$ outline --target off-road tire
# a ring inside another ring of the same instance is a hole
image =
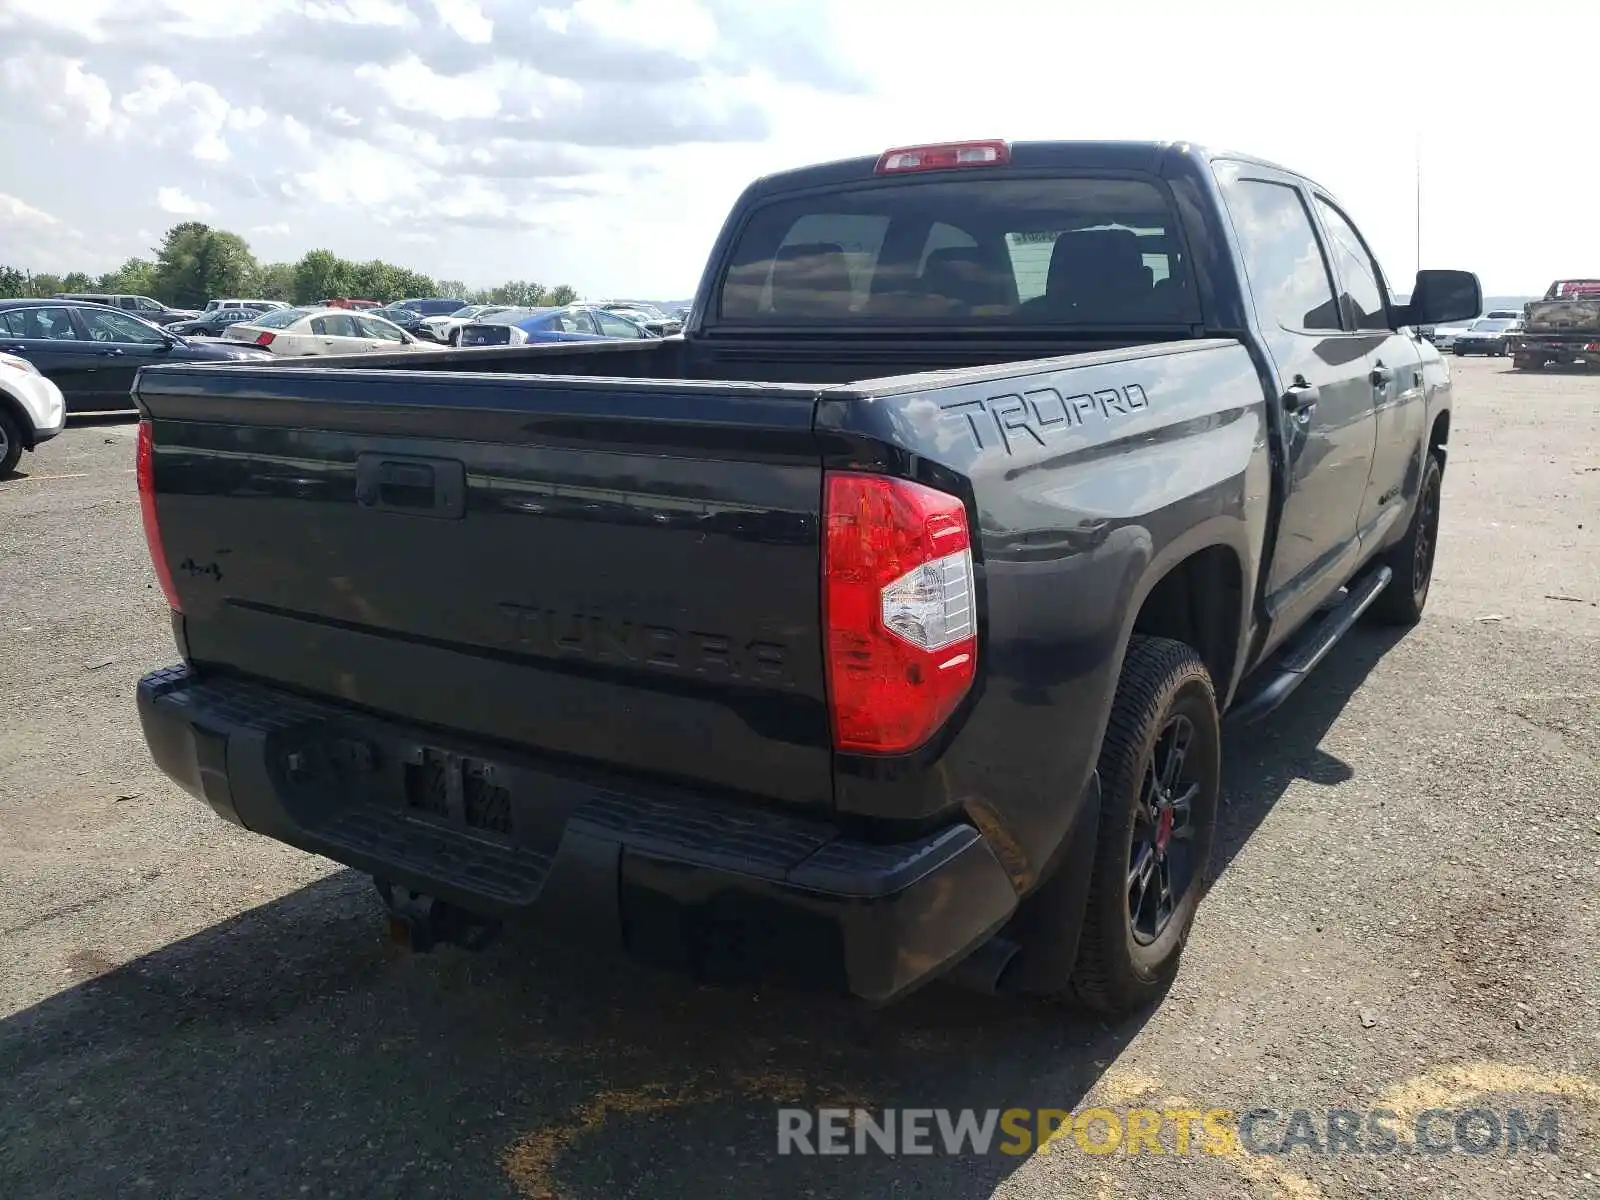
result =
[[[1420,621],[1429,594],[1437,545],[1443,466],[1438,455],[1430,452],[1426,457],[1421,484],[1410,525],[1404,538],[1385,553],[1382,560],[1393,571],[1393,578],[1368,609],[1368,614],[1376,623],[1398,626],[1413,626]]]
[[[1184,643],[1164,638],[1135,636],[1128,647],[1099,759],[1101,806],[1098,841],[1071,988],[1073,998],[1087,1008],[1110,1014],[1125,1014],[1158,1000],[1172,980],[1199,901],[1206,888],[1220,802],[1220,725],[1212,679],[1196,652]],[[1189,752],[1200,788],[1192,809],[1192,872],[1155,940],[1145,945],[1135,937],[1130,901],[1129,873],[1147,779],[1159,740],[1171,721],[1180,716],[1189,719],[1194,733]]]
[[[1527,371],[1538,371],[1544,368],[1544,360],[1526,355],[1518,355],[1513,357],[1512,369]]]
[[[5,478],[11,475],[16,467],[24,448],[21,431],[12,415],[0,408],[0,478]]]

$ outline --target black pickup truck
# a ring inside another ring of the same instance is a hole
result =
[[[137,706],[159,767],[231,822],[373,874],[404,937],[474,942],[508,918],[526,918],[711,980],[786,977],[885,1001],[937,976],[988,990],[1060,996],[1113,1012],[1151,1001],[1171,976],[1205,885],[1219,799],[1219,713],[1259,716],[1281,701],[1365,610],[1391,623],[1418,620],[1429,589],[1452,397],[1448,365],[1412,328],[1481,311],[1475,276],[1424,271],[1401,307],[1353,224],[1324,189],[1275,165],[1179,143],[979,142],[911,148],[774,175],[746,190],[717,241],[682,337],[346,358],[336,369],[289,364],[145,368],[138,380],[138,480],[146,533],[183,662],[141,681]]]

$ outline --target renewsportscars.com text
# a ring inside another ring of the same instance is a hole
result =
[[[1248,1110],[1181,1108],[1081,1109],[817,1109],[778,1109],[778,1154],[783,1155],[976,1155],[1062,1152],[1231,1155],[1243,1151],[1253,1155],[1324,1154],[1509,1154],[1559,1151],[1560,1120],[1556,1110],[1427,1109],[1407,1123],[1392,1109]]]

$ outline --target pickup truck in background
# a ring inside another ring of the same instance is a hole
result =
[[[910,148],[773,175],[750,185],[725,223],[681,338],[364,356],[309,370],[297,363],[146,369],[139,378],[138,486],[149,545],[183,662],[141,681],[137,706],[155,762],[227,820],[370,873],[409,942],[476,941],[500,922],[523,917],[713,980],[785,977],[885,1001],[938,976],[984,990],[1065,997],[1114,1013],[1152,1002],[1171,978],[1205,884],[1220,802],[1220,715],[1257,719],[1285,698],[1364,612],[1399,625],[1418,621],[1429,591],[1451,409],[1450,368],[1413,328],[1478,315],[1482,294],[1472,274],[1424,270],[1400,307],[1355,225],[1325,189],[1273,164],[1184,144],[990,141]]]
[[[1573,279],[1553,281],[1542,300],[1526,304],[1521,331],[1510,340],[1509,351],[1512,355],[1514,369],[1541,370],[1549,363],[1600,365],[1600,280]]]

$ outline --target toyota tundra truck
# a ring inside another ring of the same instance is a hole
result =
[[[1451,417],[1450,368],[1414,328],[1478,315],[1482,291],[1471,273],[1424,270],[1400,305],[1357,227],[1328,191],[1291,170],[1187,144],[984,141],[918,146],[776,174],[745,190],[715,244],[684,333],[674,338],[346,357],[335,367],[287,363],[146,367],[138,378],[137,484],[150,551],[182,661],[141,681],[137,711],[159,768],[230,822],[371,874],[405,939],[473,943],[515,921],[714,981],[791,980],[885,1003],[932,979],[1122,1012],[1153,1002],[1173,975],[1204,887],[1219,814],[1220,718],[1260,719],[1290,694],[1361,616],[1404,625],[1419,620],[1429,591]]]

